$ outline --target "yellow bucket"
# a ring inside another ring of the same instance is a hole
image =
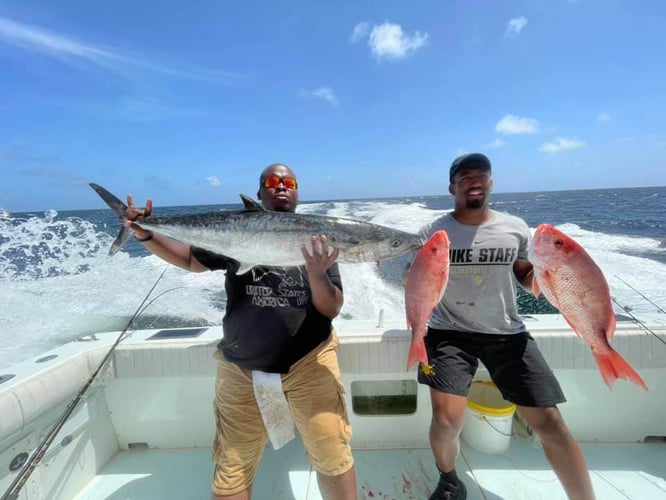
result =
[[[467,444],[484,453],[495,454],[504,453],[509,448],[512,431],[513,416],[516,409],[515,404],[505,400],[493,382],[477,381],[472,383],[468,396],[465,419],[461,437]]]

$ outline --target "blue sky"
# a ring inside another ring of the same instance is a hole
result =
[[[0,5],[0,207],[13,211],[103,207],[87,182],[97,182],[121,197],[130,192],[141,201],[150,195],[157,206],[238,202],[238,193],[255,194],[259,170],[274,161],[289,164],[299,176],[302,200],[339,199],[446,194],[448,165],[455,156],[466,151],[484,151],[493,161],[496,192],[666,185],[666,58],[666,3],[657,0],[640,2],[608,0],[480,1],[231,1],[93,2],[9,0]]]

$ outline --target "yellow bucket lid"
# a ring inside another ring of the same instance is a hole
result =
[[[467,406],[471,409],[483,414],[500,417],[504,416],[508,416],[514,413],[516,409],[516,405],[507,401],[505,406],[498,408],[486,406],[467,398]],[[493,382],[485,381],[477,381],[472,383],[486,386],[496,388],[495,384]]]

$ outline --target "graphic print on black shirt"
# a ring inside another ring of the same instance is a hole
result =
[[[255,267],[251,269],[254,282],[263,282],[268,276],[272,275],[278,278],[281,282],[274,288],[269,286],[255,285],[246,285],[246,291],[247,295],[252,297],[252,304],[261,307],[302,307],[306,305],[309,299],[308,293],[304,288],[309,287],[301,269],[302,268],[294,268],[299,270],[298,275],[287,273],[284,268],[277,268]]]
[[[227,360],[235,363],[243,368],[270,372],[287,373],[290,366],[315,348],[329,336],[332,328],[330,319],[322,315],[312,304],[312,293],[304,266],[292,267],[255,266],[242,275],[236,274],[238,263],[232,259],[211,253],[201,249],[192,248],[193,256],[211,270],[226,269],[225,289],[227,297],[226,313],[223,320],[224,336],[218,345]],[[342,290],[338,264],[332,264],[326,272],[332,283]]]

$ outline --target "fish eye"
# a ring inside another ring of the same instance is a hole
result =
[[[564,241],[561,239],[557,239],[556,241],[555,239],[554,245],[560,247],[564,245]]]
[[[401,244],[401,240],[397,239],[395,239],[391,241],[391,246],[394,248],[396,248],[400,246]]]

